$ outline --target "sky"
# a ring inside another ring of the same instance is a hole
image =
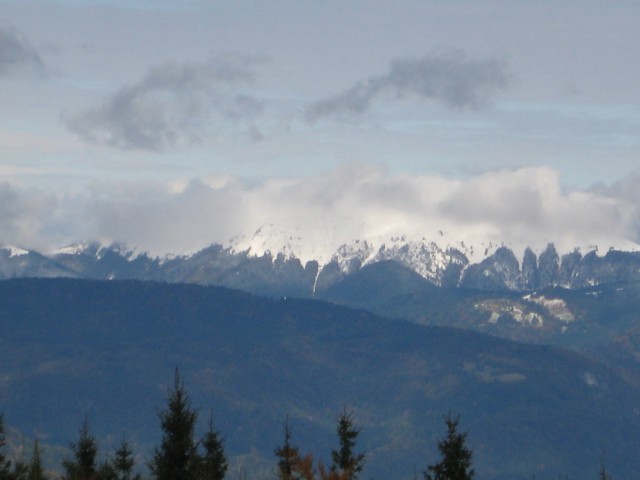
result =
[[[0,0],[0,243],[49,251],[77,241],[121,242],[152,254],[191,253],[210,244],[244,238],[238,245],[250,246],[252,233],[266,226],[297,235],[327,252],[355,238],[379,239],[403,233],[429,240],[444,230],[451,239],[543,248],[550,241],[567,251],[576,245],[633,248],[640,242],[640,61],[640,2],[628,0],[610,2],[579,0],[522,2],[502,0],[307,1],[103,0]]]

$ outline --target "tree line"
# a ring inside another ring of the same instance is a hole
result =
[[[196,439],[195,430],[198,414],[193,408],[178,371],[176,370],[173,387],[170,391],[166,408],[159,413],[162,436],[160,444],[154,448],[148,468],[152,480],[224,480],[229,465],[220,433],[214,429],[212,416],[208,417],[208,429],[202,438]],[[299,448],[293,444],[291,429],[287,418],[284,425],[282,444],[273,450],[277,461],[275,472],[276,480],[357,480],[364,468],[366,456],[364,452],[358,452],[356,447],[360,429],[356,427],[353,414],[345,410],[337,416],[336,431],[339,443],[338,448],[331,450],[331,462],[328,466],[321,462],[315,463],[311,453],[302,454]],[[62,460],[61,480],[142,480],[142,475],[134,472],[135,461],[132,445],[123,437],[114,452],[103,461],[98,463],[98,444],[85,417],[77,441],[70,443],[70,455]],[[425,480],[472,480],[475,474],[472,464],[474,454],[467,445],[467,432],[459,432],[459,418],[448,414],[444,419],[447,433],[437,444],[441,460],[428,466],[422,475]],[[4,452],[7,443],[3,416],[0,412],[0,480],[53,480],[43,468],[39,442],[35,439],[30,460],[11,460]],[[611,480],[602,463],[598,480]]]

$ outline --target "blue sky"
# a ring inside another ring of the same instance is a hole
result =
[[[547,175],[562,204],[587,196],[585,210],[599,211],[588,202],[617,205],[615,228],[609,212],[585,234],[597,237],[603,227],[632,242],[638,242],[640,103],[638,48],[640,41],[640,4],[634,1],[386,1],[320,2],[282,1],[86,1],[0,0],[0,174],[6,206],[0,218],[5,236],[0,242],[47,247],[75,240],[125,241],[156,250],[190,250],[270,222],[269,214],[254,207],[236,213],[247,220],[230,226],[215,215],[215,205],[184,205],[194,216],[193,224],[183,225],[184,235],[198,242],[184,242],[156,226],[131,238],[128,228],[138,217],[170,204],[177,218],[156,219],[169,224],[186,215],[178,208],[189,186],[208,186],[210,197],[252,205],[264,203],[262,195],[287,181],[332,190],[338,172],[361,172],[351,184],[373,178],[395,185],[403,193],[402,179],[421,179],[426,184],[469,186],[499,178],[517,185],[525,171],[535,178]],[[497,221],[505,216],[494,210],[449,228],[461,236],[488,224],[493,237],[527,235]],[[420,215],[426,205],[406,200],[393,218]],[[444,221],[439,215],[425,215],[420,228],[431,231]],[[356,219],[365,207],[346,202],[339,207]],[[544,240],[554,241],[555,220],[543,224]],[[201,228],[197,213],[222,226],[217,230]],[[572,241],[586,232],[555,232]],[[298,199],[287,198],[272,208],[284,208]],[[450,205],[446,188],[436,202]],[[323,212],[330,217],[336,213],[329,204]],[[153,191],[139,199],[132,192]]]

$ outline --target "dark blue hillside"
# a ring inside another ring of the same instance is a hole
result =
[[[163,407],[175,366],[179,367],[195,406],[201,409],[202,430],[211,408],[217,428],[224,434],[229,453],[252,469],[273,466],[273,449],[281,440],[283,418],[289,414],[296,444],[326,461],[334,444],[334,418],[345,406],[353,411],[362,430],[361,445],[368,453],[364,478],[409,478],[435,459],[435,441],[443,432],[442,415],[450,411],[460,414],[475,454],[478,479],[553,478],[563,472],[574,478],[595,478],[603,448],[613,478],[630,478],[640,467],[633,445],[640,430],[640,391],[609,369],[584,356],[555,348],[519,344],[467,331],[386,320],[364,312],[309,300],[271,300],[223,288],[154,283],[24,279],[0,282],[0,407],[7,423],[30,436],[39,435],[47,444],[66,444],[74,439],[85,413],[105,448],[126,432],[144,456],[160,439],[157,411]]]

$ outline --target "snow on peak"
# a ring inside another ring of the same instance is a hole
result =
[[[29,251],[13,246],[7,245],[2,247],[2,250],[8,252],[10,258],[21,256],[30,254],[29,253]]]
[[[259,228],[250,236],[240,236],[230,241],[230,251],[245,252],[252,256],[270,255],[274,258],[279,255],[288,258],[297,258],[304,264],[309,261],[317,261],[320,267],[332,262],[338,264],[342,271],[348,272],[370,263],[393,259],[412,269],[427,279],[437,282],[446,268],[451,264],[458,264],[464,267],[469,260],[479,257],[484,258],[492,253],[501,245],[482,242],[474,246],[469,243],[453,241],[443,230],[434,232],[431,239],[424,236],[405,234],[398,234],[391,230],[383,230],[364,235],[355,228],[342,228],[338,223],[329,228],[329,223],[318,221],[314,231],[304,233],[297,229],[287,230],[272,224],[265,225]]]
[[[135,249],[130,249],[124,245],[119,243],[115,243],[109,246],[106,246],[96,242],[89,243],[79,242],[58,249],[53,252],[53,255],[87,255],[96,257],[98,259],[102,259],[108,252],[113,252],[130,261],[134,260],[139,256],[144,254],[144,252],[140,252]]]
[[[328,243],[323,242],[321,237],[314,235],[308,235],[295,228],[290,230],[279,228],[273,224],[268,224],[260,227],[251,235],[241,235],[232,239],[227,246],[234,252],[246,252],[250,255],[259,256],[269,254],[275,257],[279,255],[289,258],[297,258],[303,263],[312,260],[318,261],[322,265],[329,262],[334,251]]]
[[[363,224],[347,219],[307,219],[304,227],[271,223],[258,227],[252,235],[240,235],[225,245],[233,252],[245,252],[251,256],[261,256],[267,254],[272,257],[297,258],[303,265],[309,261],[317,261],[321,268],[330,263],[336,263],[344,273],[349,272],[362,266],[384,260],[394,260],[411,269],[433,283],[440,283],[446,270],[453,265],[464,270],[469,264],[478,264],[504,246],[512,251],[518,262],[522,264],[526,248],[530,248],[538,257],[554,240],[533,239],[530,246],[525,239],[519,242],[505,242],[497,240],[495,236],[482,231],[467,232],[463,235],[456,231],[450,232],[443,230],[420,231],[416,228],[410,228],[405,224],[382,227],[376,230],[367,230]],[[556,244],[559,256],[573,251],[576,247],[568,248],[565,241]],[[599,248],[591,242],[582,252],[594,251],[603,255],[609,248]],[[637,249],[637,245],[626,243],[621,250],[632,251]]]
[[[53,253],[55,255],[78,255],[83,253],[89,248],[88,244],[82,242],[78,242],[67,246],[56,249]]]

